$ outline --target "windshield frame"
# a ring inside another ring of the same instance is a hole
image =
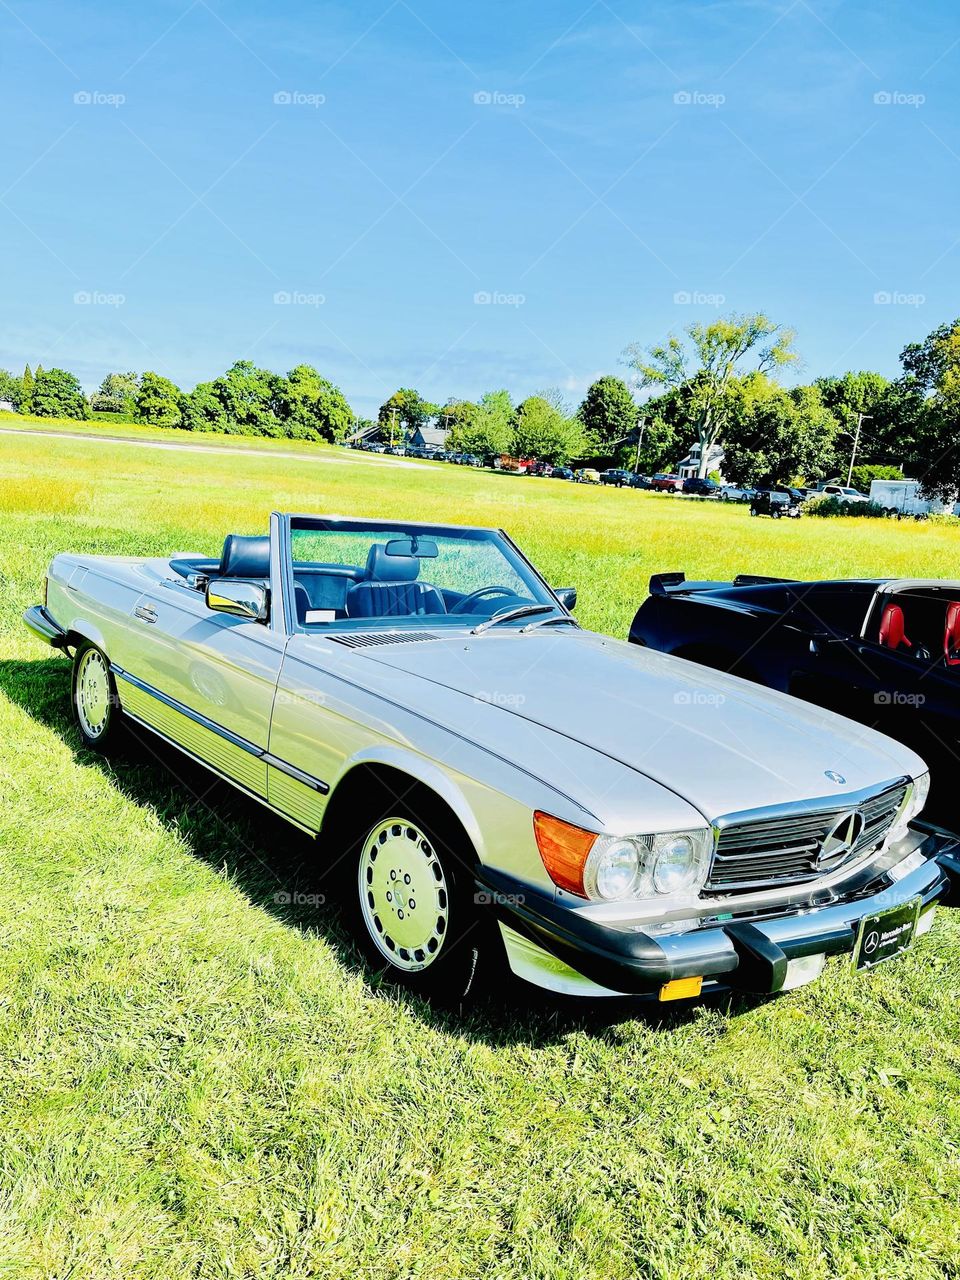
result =
[[[560,616],[573,617],[530,560],[504,530],[493,527],[422,522],[375,517],[367,518],[332,514],[276,513],[278,518],[276,532],[284,622],[287,633],[315,636],[330,636],[368,630],[402,631],[435,628],[443,635],[470,630],[482,617],[467,612],[457,619],[459,626],[450,621],[451,615],[400,616],[381,618],[344,618],[324,623],[304,624],[299,622],[295,606],[293,535],[295,529],[312,527],[455,538],[470,534],[484,535],[481,540],[497,543],[508,564],[522,578],[528,575],[544,597],[542,602],[534,597],[534,602],[550,604]],[[500,631],[514,630],[512,624],[504,624]],[[516,631],[523,620],[518,619]]]

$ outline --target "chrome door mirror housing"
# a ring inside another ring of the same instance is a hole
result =
[[[266,586],[248,581],[225,578],[212,578],[207,582],[205,599],[207,607],[212,610],[250,621],[266,622],[268,617],[268,592]]]
[[[572,612],[576,606],[577,600],[577,589],[574,587],[558,587],[553,589],[553,593],[560,602],[568,611]]]

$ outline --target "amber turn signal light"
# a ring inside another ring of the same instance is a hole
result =
[[[586,897],[583,878],[586,860],[598,836],[596,832],[589,832],[545,813],[536,810],[534,814],[535,836],[542,861],[551,878],[557,886],[581,897]]]

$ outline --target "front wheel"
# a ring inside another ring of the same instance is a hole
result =
[[[414,795],[411,803],[385,799],[374,819],[354,827],[350,861],[354,868],[353,884],[346,885],[351,928],[368,962],[390,980],[416,993],[449,1005],[456,1005],[475,993],[492,960],[495,939],[490,936],[491,923],[478,916],[473,884],[474,851],[456,820],[443,814],[440,806]]]
[[[75,719],[85,747],[104,753],[114,744],[120,727],[121,712],[115,683],[108,660],[101,650],[91,643],[84,643],[75,651],[72,680],[72,702]]]

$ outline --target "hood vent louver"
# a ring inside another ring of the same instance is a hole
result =
[[[388,645],[413,643],[440,639],[436,634],[427,632],[397,632],[344,633],[339,635],[330,635],[330,639],[349,648],[361,648]]]

